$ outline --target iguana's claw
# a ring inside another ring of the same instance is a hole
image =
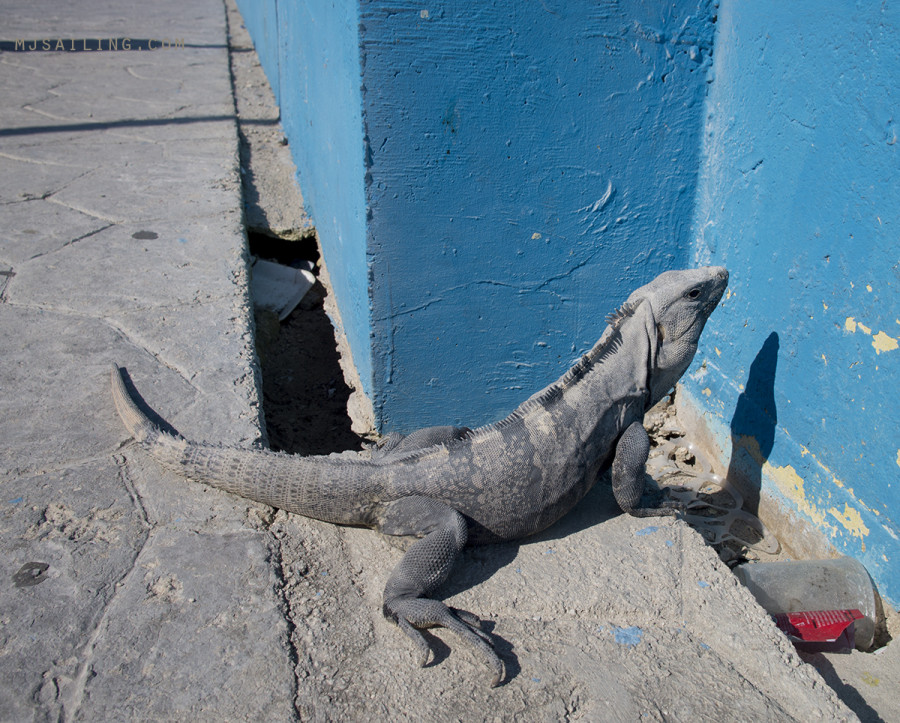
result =
[[[642,514],[635,516],[667,516],[674,515],[678,512],[684,510],[686,506],[684,502],[669,497],[672,488],[666,486],[657,491],[645,494],[642,500],[643,504],[641,510]],[[633,510],[631,514],[636,514]]]
[[[449,607],[439,601],[428,598],[399,598],[385,603],[384,609],[386,616],[395,621],[403,632],[412,640],[419,652],[419,666],[424,667],[427,663],[431,650],[420,629],[434,627],[443,627],[453,632],[474,647],[494,673],[490,687],[496,687],[502,680],[504,673],[503,663],[494,651],[490,636],[480,628],[481,619],[469,612]]]

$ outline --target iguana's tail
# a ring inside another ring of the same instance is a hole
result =
[[[125,384],[123,370],[114,365],[111,374],[112,395],[118,412],[125,425],[137,442],[165,467],[189,479],[207,484],[239,496],[305,516],[340,524],[369,524],[372,514],[370,501],[379,497],[373,487],[381,466],[368,461],[324,456],[306,457],[273,452],[269,450],[219,446],[189,441],[179,435],[168,433],[155,424],[138,406]]]

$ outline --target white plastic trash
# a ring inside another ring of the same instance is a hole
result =
[[[315,276],[308,270],[294,268],[263,259],[256,259],[253,263],[251,271],[251,293],[255,305],[274,312],[278,315],[279,321],[283,321],[293,311],[316,281]]]

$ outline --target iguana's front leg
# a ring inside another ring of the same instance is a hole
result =
[[[612,485],[615,498],[622,510],[636,517],[663,516],[674,515],[684,506],[677,502],[664,502],[660,507],[637,507],[643,494],[645,477],[645,466],[650,447],[649,438],[641,422],[635,421],[623,432],[617,443],[612,468]]]
[[[459,512],[438,501],[423,497],[409,497],[390,503],[379,526],[381,532],[392,535],[425,534],[422,538],[413,543],[392,573],[385,587],[383,609],[384,615],[398,624],[401,630],[414,641],[420,653],[420,665],[425,666],[431,649],[419,629],[440,626],[452,631],[474,647],[494,671],[492,686],[496,686],[503,677],[504,670],[503,663],[493,650],[490,637],[480,629],[480,620],[470,613],[452,608],[427,596],[446,580],[458,555],[467,543],[467,523]]]

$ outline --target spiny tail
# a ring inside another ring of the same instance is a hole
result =
[[[139,408],[124,382],[123,369],[113,365],[111,376],[112,395],[118,412],[129,432],[159,463],[185,477],[261,503],[320,520],[342,524],[367,524],[371,516],[371,499],[378,497],[373,492],[373,475],[380,467],[369,462],[317,456],[307,457],[257,450],[190,442],[179,435],[169,434],[161,429]]]

